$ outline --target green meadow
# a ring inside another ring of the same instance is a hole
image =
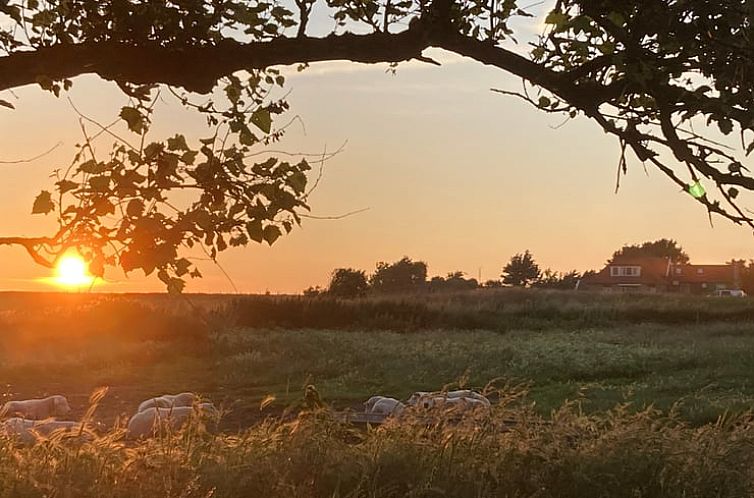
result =
[[[0,296],[0,368],[5,400],[64,393],[74,409],[74,418],[85,417],[91,392],[106,385],[108,393],[98,402],[91,421],[96,438],[84,441],[60,434],[25,448],[3,439],[0,456],[0,496],[53,496],[95,496],[105,491],[116,496],[537,496],[744,496],[754,491],[749,463],[754,455],[754,430],[749,413],[754,397],[754,332],[751,301],[735,299],[592,295],[566,292],[504,290],[443,295],[385,297],[351,301],[287,297],[35,295]],[[345,409],[360,410],[362,401],[376,393],[406,399],[413,391],[460,387],[485,390],[493,401],[492,415],[482,420],[408,420],[368,429],[342,424],[334,414]],[[138,443],[122,441],[122,426],[141,400],[157,394],[193,390],[223,408],[219,430],[208,431],[198,422],[177,433]],[[305,409],[301,396],[308,384],[315,386],[326,407],[315,411]]]

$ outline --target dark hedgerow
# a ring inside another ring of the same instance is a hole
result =
[[[236,299],[224,309],[220,313],[237,326],[255,328],[381,329],[402,331],[436,329],[481,329],[503,331],[520,328],[545,329],[555,325],[574,328],[624,324],[649,323],[676,325],[712,322],[754,322],[754,303],[749,299],[720,299],[690,296],[652,295],[608,295],[583,292],[528,289],[479,290],[444,294],[413,294],[380,296],[353,300],[322,296],[248,296]]]

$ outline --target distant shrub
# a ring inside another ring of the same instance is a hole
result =
[[[384,262],[377,263],[376,272],[370,277],[370,284],[373,291],[380,293],[397,293],[416,292],[425,288],[427,276],[427,263],[420,261],[412,261],[409,257],[405,257],[400,260],[391,264]]]
[[[479,284],[477,280],[473,278],[466,278],[464,273],[460,271],[456,271],[448,274],[446,277],[433,277],[430,281],[428,286],[430,291],[435,292],[455,292],[467,290],[472,290],[478,288]]]
[[[365,295],[369,288],[367,277],[364,271],[347,268],[340,268],[333,271],[327,291],[328,294],[334,297],[345,298],[355,298]]]

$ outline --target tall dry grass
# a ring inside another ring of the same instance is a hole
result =
[[[671,411],[667,416],[651,409],[635,412],[622,405],[597,414],[585,414],[576,402],[566,403],[546,418],[536,414],[524,392],[503,392],[491,415],[452,420],[440,415],[411,417],[376,428],[359,429],[342,424],[326,410],[301,413],[291,420],[271,419],[239,434],[211,434],[196,420],[184,430],[131,445],[121,440],[122,431],[115,430],[90,441],[57,434],[30,447],[17,446],[12,440],[0,439],[0,497],[196,497],[409,497],[556,497],[561,498],[742,497],[754,494],[751,460],[754,456],[754,420],[750,414],[719,418],[717,423],[699,428],[689,427]]]

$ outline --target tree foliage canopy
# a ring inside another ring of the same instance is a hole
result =
[[[229,246],[263,241],[270,244],[298,224],[306,208],[308,163],[303,157],[285,161],[271,154],[260,157],[264,146],[280,138],[285,128],[276,120],[289,106],[271,95],[286,82],[275,66],[330,60],[397,63],[412,59],[433,62],[422,54],[427,47],[441,48],[508,72],[524,80],[524,91],[516,94],[542,111],[590,118],[619,141],[618,182],[628,166],[627,152],[661,172],[711,213],[754,227],[751,213],[740,205],[739,192],[754,189],[754,180],[743,160],[754,148],[754,98],[752,54],[752,10],[748,1],[666,0],[558,0],[544,20],[546,29],[532,47],[515,46],[514,18],[530,15],[516,0],[148,0],[1,0],[0,13],[0,91],[34,83],[58,96],[69,89],[78,75],[93,74],[116,83],[131,100],[118,114],[135,136],[129,139],[118,137],[108,157],[97,157],[89,140],[80,147],[69,169],[59,172],[55,187],[39,193],[32,211],[57,216],[59,231],[43,238],[4,237],[0,244],[21,244],[38,263],[50,266],[67,248],[76,247],[88,258],[96,275],[111,265],[157,273],[173,291],[182,288],[184,275],[199,273],[181,253],[183,247],[201,245],[212,258]],[[154,141],[147,138],[158,93],[174,93],[182,104],[207,118],[207,137],[190,144],[180,132]],[[316,10],[319,18],[330,18],[329,35],[312,37],[310,20]],[[176,205],[176,194],[188,192],[191,200]],[[13,103],[3,98],[0,105],[13,108]],[[109,135],[104,125],[97,135]]]
[[[655,241],[645,242],[640,245],[624,245],[620,250],[615,251],[611,259],[608,263],[613,262],[622,257],[668,257],[673,263],[682,264],[687,264],[690,260],[688,255],[683,249],[675,240],[669,239],[660,239]]]
[[[412,261],[409,257],[405,257],[400,260],[392,264],[384,262],[377,263],[375,272],[370,278],[370,283],[373,290],[377,292],[412,292],[423,289],[426,283],[427,275],[427,264],[422,261]]]
[[[504,268],[501,275],[503,283],[515,286],[520,286],[525,287],[533,284],[539,280],[541,274],[540,269],[534,259],[533,255],[527,250],[523,253],[514,255]]]
[[[349,298],[355,298],[365,295],[369,288],[367,277],[364,271],[350,268],[338,268],[332,273],[327,292],[334,297]]]

